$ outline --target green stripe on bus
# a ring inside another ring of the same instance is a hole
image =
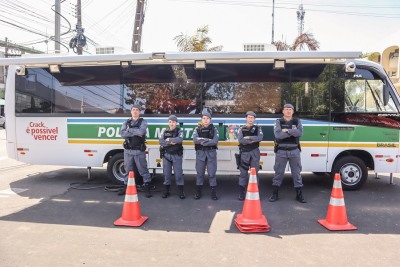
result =
[[[302,142],[312,141],[317,142],[324,142],[328,141],[333,142],[368,142],[385,143],[389,142],[397,143],[399,140],[399,136],[400,132],[396,129],[362,126],[319,126],[305,126],[303,130],[305,134],[301,138]],[[68,124],[68,138],[77,139],[123,139],[120,135],[120,125],[83,124]],[[148,125],[148,135],[147,139],[157,139],[161,136],[162,129],[167,126],[161,125]],[[273,126],[262,126],[264,136],[263,141],[274,141]],[[228,129],[224,126],[216,126],[219,132],[220,141],[224,140],[235,142],[235,139],[229,140]],[[183,126],[184,140],[191,140],[195,126]]]

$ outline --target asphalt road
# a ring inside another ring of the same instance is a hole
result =
[[[153,198],[146,199],[141,191],[138,195],[142,214],[150,218],[139,228],[113,226],[113,222],[121,216],[124,198],[104,189],[109,186],[104,169],[93,169],[91,182],[86,180],[86,169],[54,166],[33,166],[8,159],[5,152],[5,131],[0,129],[0,258],[1,266],[220,266],[339,266],[396,266],[399,260],[400,230],[400,198],[399,177],[395,174],[394,181],[398,185],[389,185],[389,174],[380,174],[377,180],[372,172],[368,181],[360,191],[344,192],[348,220],[359,230],[331,232],[316,222],[326,217],[332,186],[328,176],[317,176],[313,174],[304,174],[304,195],[308,203],[302,204],[295,201],[295,193],[289,173],[285,178],[278,203],[269,203],[267,197],[271,191],[272,174],[261,174],[259,185],[262,209],[272,230],[268,233],[242,234],[235,225],[234,219],[238,213],[242,213],[243,202],[238,201],[237,176],[218,176],[218,201],[210,200],[209,187],[205,187],[203,199],[194,200],[195,182],[194,175],[186,176],[186,200],[179,200],[175,186],[172,196],[166,199],[161,199],[162,176],[155,177],[154,182],[156,187]]]

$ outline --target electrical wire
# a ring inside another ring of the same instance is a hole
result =
[[[85,183],[71,183],[69,187],[70,189],[83,190],[89,190],[96,189],[100,188],[107,187],[106,184],[109,184],[109,182],[107,183],[87,182]],[[120,188],[123,186],[117,186]]]
[[[0,20],[0,21],[7,25],[17,29],[25,31],[42,36],[47,38],[31,41],[31,44],[34,44],[49,41],[55,41],[54,36],[49,37],[47,33],[37,30],[33,26],[34,22],[36,24],[48,26],[48,22],[52,22],[46,17],[37,12],[44,12],[40,11],[34,11],[38,9],[30,6],[25,3],[20,4],[18,1],[8,2],[10,1],[4,2],[4,0],[0,0],[5,8],[11,8],[11,10],[6,10],[12,15],[19,20],[12,23],[13,19],[5,18],[9,21],[4,20]],[[71,30],[71,26],[67,18],[61,15],[61,16],[69,25],[68,30],[62,34],[68,34]],[[62,42],[59,42],[68,52],[69,48]],[[21,23],[25,20],[29,21],[29,25]],[[32,17],[28,18],[24,15],[29,15]],[[66,26],[61,25],[62,29]],[[6,12],[4,8],[2,12]],[[22,17],[21,13],[24,14]],[[65,0],[61,2],[62,4]]]
[[[69,26],[68,31],[63,33],[60,33],[60,37],[61,36],[65,35],[71,32],[71,25],[68,19],[62,15],[62,14],[58,12],[54,9],[52,8],[56,6],[54,5],[53,5],[52,7],[51,5],[51,10],[55,13],[57,14],[67,22]],[[64,0],[60,2],[60,4],[66,1]],[[55,36],[52,36],[49,38],[54,37],[55,39]]]
[[[82,190],[91,190],[100,188],[104,188],[104,191],[113,192],[117,192],[125,186],[126,185],[106,185],[111,183],[110,182],[104,183],[88,182],[84,182],[86,183],[71,183],[69,187],[69,189]],[[136,185],[138,193],[139,192],[145,192],[145,188],[141,185]],[[150,190],[153,192],[160,192],[163,190],[157,190],[156,186],[154,185],[149,185],[151,186]]]
[[[202,3],[212,5],[212,4],[227,5],[231,5],[255,7],[272,7],[272,4],[265,4],[265,2],[249,1],[232,1],[212,0],[214,1],[206,0],[171,0],[169,1],[182,2],[187,2]],[[317,9],[307,8],[307,11],[337,14],[345,15],[364,16],[374,17],[381,18],[400,18],[400,14],[392,14],[368,13],[356,11],[349,11],[331,10]],[[288,4],[297,5],[297,7],[287,7],[282,3],[280,2],[275,4],[275,8],[278,9],[297,10],[298,4],[285,2]],[[364,5],[359,6],[355,5],[342,6],[344,5],[330,5],[326,4],[325,6],[329,7],[335,7],[339,8],[344,7],[353,7],[359,10],[367,7]],[[400,6],[379,6],[366,6],[372,9],[380,8],[393,9],[400,8]],[[318,4],[307,4],[303,2],[303,6],[318,6]],[[319,6],[324,6],[320,4]]]
[[[89,15],[85,15],[85,19],[88,23],[87,24],[87,28],[91,30],[95,34],[90,35],[93,41],[97,43],[106,43],[113,39],[113,43],[117,42],[121,43],[121,41],[116,34],[121,29],[123,29],[125,25],[129,25],[133,24],[134,16],[134,12],[133,1],[126,1],[115,8],[104,16],[102,18],[103,21],[108,18],[112,15],[114,15],[115,19],[107,24],[110,25],[104,28],[96,20],[92,19]],[[113,31],[108,31],[111,26]],[[86,9],[89,9],[88,5],[86,5]]]
[[[44,37],[24,42],[24,44],[29,45],[50,41],[54,41],[54,37],[40,30],[43,26],[51,28],[54,27],[49,16],[44,15],[46,12],[37,8],[38,5],[31,5],[28,3],[34,3],[18,0],[0,0],[0,4],[2,5],[0,23],[8,27]],[[113,22],[108,24],[106,27],[101,27],[99,23],[85,14],[85,20],[89,22],[86,27],[91,33],[87,39],[87,45],[97,46],[106,42],[121,43],[116,34],[128,25],[133,33],[134,14],[135,10],[133,6],[135,1],[124,1],[113,8],[101,19],[109,19]],[[334,2],[321,3],[316,1],[306,1],[302,0],[302,4],[307,7],[306,12],[326,13],[351,16],[365,16],[379,18],[396,19],[400,18],[399,10],[400,5],[392,4],[355,4],[347,3],[341,4]],[[228,0],[169,0],[177,2],[197,3],[207,5],[223,5],[252,7],[271,8],[272,4],[265,1],[249,0],[250,1]],[[296,1],[277,1],[274,8],[285,10],[296,10],[300,2]],[[62,23],[63,35],[67,35],[73,32],[70,22],[67,17],[60,14],[67,26]],[[82,2],[82,10],[88,11],[91,5],[98,4],[95,0],[87,0]],[[46,0],[38,0],[42,3],[54,7],[54,1]],[[61,44],[68,50],[67,42],[62,41]],[[145,11],[148,9],[148,1],[146,1]]]

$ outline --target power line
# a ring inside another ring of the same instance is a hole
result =
[[[43,14],[37,13],[41,11],[39,9],[38,12],[35,12],[34,10],[35,8],[25,3],[19,4],[17,3],[19,2],[13,1],[13,2],[1,0],[0,2],[2,2],[2,8],[6,7],[10,8],[10,10],[14,11],[14,10],[24,14],[27,15],[37,18],[38,18],[47,22],[51,22],[50,21],[47,17],[42,15]]]
[[[234,1],[212,0],[214,1],[206,0],[172,0],[170,1],[183,2],[187,2],[202,3],[212,5],[212,4],[225,5],[238,6],[259,7],[263,7],[272,8],[272,4],[265,4],[265,2],[251,1]],[[307,6],[318,6],[318,4],[307,4],[303,2],[303,5],[307,7],[307,11],[338,14],[345,15],[363,16],[367,16],[379,18],[400,18],[400,14],[389,14],[371,13],[367,13],[356,11],[347,11],[333,10],[315,9],[311,9]],[[363,8],[369,8],[373,9],[380,8],[392,9],[396,8],[400,8],[400,6],[381,6],[347,5],[348,6],[340,5],[330,5],[326,4],[325,6],[329,6],[338,8],[341,7],[353,7],[358,9]],[[299,3],[285,2],[287,4],[292,5],[296,5],[296,7],[288,7],[281,3],[275,4],[275,8],[279,9],[296,10]],[[321,3],[319,6],[323,6]]]

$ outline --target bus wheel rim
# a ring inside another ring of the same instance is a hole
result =
[[[342,183],[348,185],[353,185],[358,183],[361,179],[362,175],[362,171],[360,167],[358,165],[354,164],[345,164],[341,169],[340,171],[341,175]]]

